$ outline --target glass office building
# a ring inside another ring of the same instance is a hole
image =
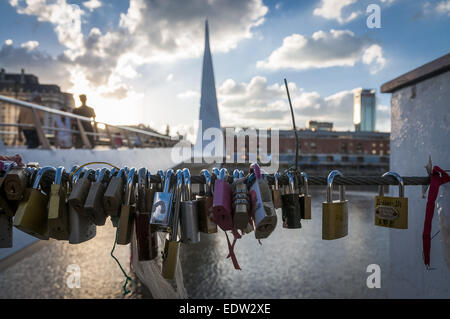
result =
[[[376,101],[375,90],[367,89],[361,89],[354,92],[354,106],[353,121],[355,125],[355,131],[375,131],[376,119]]]

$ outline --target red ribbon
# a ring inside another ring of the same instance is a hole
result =
[[[426,214],[424,223],[423,236],[423,246],[424,262],[427,267],[431,266],[430,265],[430,259],[431,237],[432,221],[434,213],[435,203],[439,191],[439,187],[444,184],[450,182],[450,177],[444,170],[437,166],[434,166],[430,178],[430,185],[429,189],[426,210]]]

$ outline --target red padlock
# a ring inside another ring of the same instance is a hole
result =
[[[212,213],[212,219],[222,230],[227,231],[233,229],[232,211],[231,203],[232,195],[231,187],[227,180],[228,172],[226,168],[221,168],[219,175],[214,184],[214,191]]]

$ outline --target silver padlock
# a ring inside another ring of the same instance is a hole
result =
[[[69,224],[70,228],[69,243],[72,244],[79,244],[89,240],[96,236],[96,226],[92,217],[80,214],[76,211],[72,205],[68,205],[69,207]],[[88,174],[90,170],[83,169],[78,170],[72,177],[72,181],[71,186],[73,189],[73,184],[77,182],[82,176],[82,174]],[[71,171],[73,173],[77,167],[73,167]]]
[[[183,170],[184,181],[183,198],[181,202],[180,220],[181,232],[181,242],[185,244],[192,244],[200,242],[200,234],[198,226],[198,204],[199,204],[197,200],[192,200],[191,189],[191,177],[188,167]]]

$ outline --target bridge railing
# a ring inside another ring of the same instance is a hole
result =
[[[43,149],[52,149],[48,139],[55,138],[57,132],[69,132],[73,134],[79,134],[81,138],[84,148],[94,148],[88,136],[94,136],[96,145],[109,145],[113,148],[116,148],[115,138],[112,131],[115,133],[121,133],[127,142],[127,146],[131,148],[137,145],[132,140],[137,140],[139,147],[164,146],[170,146],[172,140],[169,136],[134,128],[111,124],[95,120],[94,125],[104,127],[104,133],[94,132],[88,132],[84,129],[83,122],[93,123],[91,118],[81,116],[71,113],[62,111],[45,106],[23,101],[0,95],[0,103],[7,103],[22,108],[27,108],[32,110],[33,119],[34,125],[30,124],[8,123],[0,123],[0,134],[17,134],[17,132],[2,130],[6,127],[31,128],[35,129],[40,143]],[[53,114],[70,118],[78,129],[78,130],[55,127],[56,126],[44,126],[41,122],[38,111],[46,113]],[[51,134],[46,134],[45,131],[54,132]]]

